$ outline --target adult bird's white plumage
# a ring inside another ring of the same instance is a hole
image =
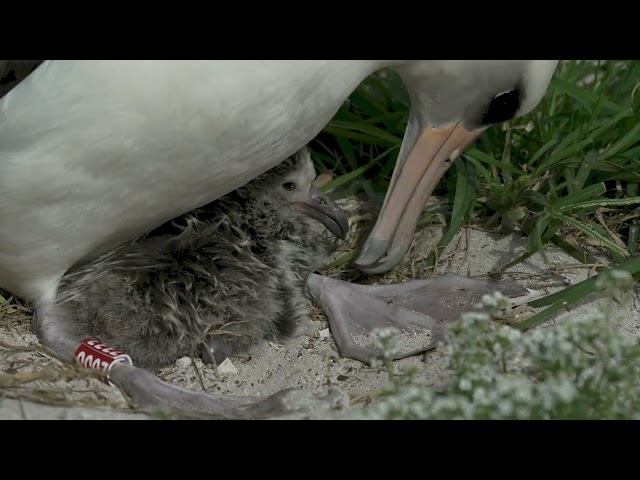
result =
[[[0,101],[0,286],[29,300],[46,303],[54,299],[60,278],[71,267],[108,250],[198,206],[206,204],[253,179],[298,150],[320,132],[359,83],[377,69],[395,67],[408,87],[412,102],[410,120],[389,191],[381,215],[357,263],[366,272],[386,271],[398,263],[408,248],[420,210],[449,164],[449,160],[487,126],[532,111],[543,96],[558,61],[317,61],[218,60],[214,61],[47,61]]]

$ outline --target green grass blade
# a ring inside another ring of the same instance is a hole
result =
[[[558,144],[559,140],[558,138],[553,138],[546,142],[543,146],[539,148],[536,152],[531,158],[528,163],[531,166],[535,164],[546,152],[557,144]]]
[[[336,259],[332,262],[322,267],[322,270],[327,270],[346,264],[350,263],[357,258],[360,253],[360,249],[355,249],[342,255]]]
[[[575,182],[574,184],[576,191],[580,191],[583,187],[589,175],[598,156],[597,155],[596,151],[592,150],[588,152],[584,159],[581,163],[575,178]]]
[[[603,124],[591,133],[589,136],[590,139],[595,140],[599,138],[603,134],[623,119],[623,118],[633,116],[633,110],[629,108],[625,108],[616,115],[608,120],[602,122]]]
[[[548,157],[538,166],[537,170],[538,174],[539,174],[547,170],[551,167],[565,159],[570,157],[576,154],[592,143],[592,140],[588,138],[579,142],[575,143],[568,147],[563,149],[556,149],[553,154]]]
[[[362,142],[366,144],[389,146],[399,144],[395,141],[391,142],[376,136],[369,135],[349,130],[337,128],[331,126],[327,126],[322,132],[328,133],[336,137],[344,137],[355,141]]]
[[[421,226],[429,223],[436,213],[442,213],[450,210],[451,206],[450,201],[444,201],[444,202],[429,206],[430,207],[425,208],[420,218],[417,223],[417,226]]]
[[[395,146],[389,148],[380,155],[371,160],[369,163],[353,171],[339,177],[338,177],[324,185],[321,189],[322,191],[327,192],[331,190],[339,187],[345,184],[354,180],[360,176],[372,167],[388,154],[400,147]]]
[[[487,183],[491,183],[493,179],[491,173],[477,160],[471,156],[465,155],[465,159],[472,163],[476,169],[485,180]]]
[[[515,327],[521,330],[526,330],[542,324],[549,319],[556,313],[581,300],[589,295],[599,290],[596,287],[597,280],[603,272],[597,275],[569,287],[561,291],[533,301],[529,302],[528,305],[533,308],[538,308],[550,305],[550,307],[536,314],[524,321],[515,325]],[[622,263],[615,267],[616,270],[623,270],[633,275],[640,272],[640,258],[635,258]]]
[[[361,123],[333,120],[328,123],[329,128],[347,131],[354,131],[363,133],[375,138],[394,144],[399,145],[402,143],[402,137],[394,135],[380,128],[374,126]]]
[[[617,154],[632,145],[636,144],[640,142],[640,119],[630,131],[629,131],[618,141],[611,146],[602,154],[599,157],[600,160],[605,160]]]
[[[568,300],[555,303],[546,309],[533,315],[526,320],[525,320],[513,326],[520,330],[524,331],[539,325],[545,322],[558,312],[566,309],[568,305],[574,303],[590,293],[592,292],[589,289],[585,288],[585,290],[577,292],[572,296],[567,296]]]
[[[594,123],[600,114],[605,99],[604,95],[600,95],[598,100],[590,117],[586,125],[585,131],[589,132],[593,130],[592,129]]]
[[[475,188],[476,184],[475,169],[460,157],[455,163],[457,171],[456,187],[452,212],[450,224],[448,229],[437,245],[438,257],[457,233],[468,220],[474,204],[476,200]],[[431,254],[426,261],[428,266],[433,266],[435,263],[435,254]]]
[[[551,206],[551,211],[562,211],[562,208],[581,202],[589,200],[599,196],[606,192],[606,186],[603,182],[597,184],[591,185],[578,192],[566,196],[553,202]]]
[[[528,253],[533,254],[538,251],[542,252],[543,244],[542,238],[546,231],[551,221],[551,217],[545,215],[538,220],[535,224],[529,235],[527,240],[526,249]]]
[[[594,229],[579,221],[571,217],[564,215],[558,215],[557,218],[562,221],[571,225],[580,230],[587,235],[597,239],[605,245],[610,251],[612,253],[614,252],[624,258],[628,257],[629,253],[624,249]]]
[[[599,100],[599,96],[577,86],[567,82],[555,76],[552,80],[549,88],[568,95],[586,106],[590,112],[594,110]],[[624,107],[618,105],[606,99],[602,104],[602,112],[609,114],[618,114]]]
[[[517,173],[518,169],[509,164],[501,162],[481,151],[476,149],[470,149],[469,151],[465,152],[465,156],[471,157],[481,162],[494,166],[499,169],[503,170],[510,173]]]
[[[595,291],[594,287],[598,278],[603,272],[612,270],[612,269],[625,271],[633,275],[640,273],[640,258],[634,258],[621,263],[614,267],[605,269],[597,275],[584,280],[553,294],[548,295],[542,298],[530,301],[528,305],[533,308],[540,308],[557,302],[566,301],[573,296],[574,292],[583,292],[579,299],[584,298],[586,295]],[[592,286],[587,288],[584,286]]]
[[[567,212],[569,211],[585,209],[597,207],[616,207],[627,206],[636,204],[640,204],[640,197],[632,197],[634,198],[614,199],[606,199],[583,202],[577,203],[573,205],[568,205],[563,207],[558,210],[561,212]]]
[[[347,161],[348,164],[351,169],[354,170],[358,168],[358,162],[354,153],[353,148],[350,141],[343,137],[336,137],[336,140],[341,149],[342,155]]]

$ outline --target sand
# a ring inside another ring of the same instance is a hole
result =
[[[389,380],[385,371],[340,356],[332,337],[327,335],[328,324],[322,313],[314,309],[308,334],[281,344],[267,342],[250,349],[246,355],[232,357],[221,373],[214,366],[204,365],[200,359],[179,359],[174,366],[161,370],[158,374],[162,379],[197,390],[238,395],[268,395],[290,387],[312,394],[325,395],[332,389],[343,392],[350,398],[344,408],[292,415],[286,418],[340,418],[355,411],[374,399],[376,394]],[[18,386],[7,386],[9,377],[29,372],[58,371],[67,369],[39,349],[37,339],[30,331],[30,314],[15,299],[0,306],[0,344],[33,350],[22,351],[0,345],[0,418],[150,418],[133,410],[119,390],[92,378],[30,381]],[[479,278],[486,278],[525,251],[526,238],[518,233],[500,235],[469,228],[456,236],[439,260],[438,273],[452,272]],[[540,295],[551,293],[593,275],[595,270],[580,264],[561,250],[550,245],[547,251],[549,266],[539,254],[510,269],[499,279],[516,281]],[[414,244],[402,264],[394,271],[381,277],[369,277],[350,267],[343,266],[330,272],[332,276],[361,283],[389,283],[430,276],[434,273],[424,266],[424,261],[442,234],[442,227],[435,226],[420,229],[416,234]],[[438,383],[446,373],[442,360],[442,351],[436,350],[394,362],[394,372],[401,373],[409,368],[416,369],[415,381],[427,385]],[[637,338],[640,334],[637,290],[631,304],[614,310],[614,319],[620,331],[628,337]],[[370,215],[357,211],[358,203],[342,203],[352,219],[353,241],[362,234],[359,222],[370,220]],[[604,305],[603,299],[594,296],[573,309],[573,313]],[[424,333],[405,335],[404,342],[413,347],[429,337]],[[561,322],[569,312],[565,312],[539,328],[552,328],[554,323]],[[519,315],[529,315],[526,308]]]

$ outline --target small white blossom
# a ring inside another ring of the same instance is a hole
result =
[[[444,365],[452,370],[451,377],[439,391],[415,384],[394,384],[383,398],[364,410],[363,416],[367,418],[512,419],[603,418],[640,419],[640,345],[620,335],[602,312],[593,311],[576,317],[555,328],[523,333],[517,329],[492,322],[488,314],[480,312],[465,314],[448,332],[444,349],[447,353]],[[385,331],[379,338],[383,350],[392,348],[393,331]],[[482,299],[486,303],[500,303],[495,295]],[[622,273],[612,279],[622,282],[626,276]]]

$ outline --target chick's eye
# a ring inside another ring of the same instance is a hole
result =
[[[292,182],[286,182],[282,184],[282,188],[283,188],[288,191],[291,191],[295,189],[295,184]]]

